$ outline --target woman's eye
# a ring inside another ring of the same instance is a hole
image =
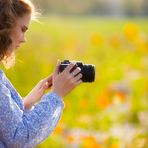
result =
[[[26,26],[22,26],[21,29],[21,30],[24,34],[28,29]]]
[[[22,32],[25,32],[25,29],[22,29]]]
[[[22,28],[22,32],[26,32],[26,28]]]

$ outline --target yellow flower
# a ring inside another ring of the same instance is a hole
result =
[[[126,38],[130,41],[132,41],[136,39],[139,33],[139,30],[137,25],[133,23],[127,23],[124,28],[124,34]]]
[[[96,46],[100,46],[103,42],[103,38],[102,35],[98,34],[99,33],[94,33],[91,37],[91,41],[92,45]]]
[[[146,34],[142,33],[137,37],[137,40],[136,38],[135,43],[137,50],[145,52],[146,51],[148,51],[148,36]]]
[[[112,145],[108,148],[120,148],[118,144],[110,144]]]
[[[82,99],[80,102],[80,107],[84,109],[85,108],[87,108],[89,104],[88,105],[88,100],[86,99]]]
[[[77,118],[78,123],[89,124],[91,124],[93,121],[93,116],[85,114],[83,115],[81,115],[81,116]]]

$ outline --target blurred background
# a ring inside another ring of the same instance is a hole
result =
[[[62,16],[65,15],[74,15],[91,16],[95,16],[93,15],[100,16],[147,16],[148,14],[148,4],[147,0],[84,0],[74,0],[76,1],[70,0],[43,0],[45,1],[39,0],[33,0],[37,5],[37,6],[43,13],[41,14],[53,14]]]
[[[38,81],[52,73],[56,65],[57,59],[65,59],[81,61],[85,64],[94,64],[96,69],[96,78],[94,83],[84,83],[72,91],[69,95],[64,98],[65,106],[61,119],[57,127],[51,135],[36,148],[56,148],[60,147],[77,148],[148,148],[148,1],[146,0],[32,0],[41,15],[37,22],[32,22],[30,29],[26,35],[27,39],[27,43],[22,46],[17,52],[16,65],[6,72],[8,76],[21,95],[25,97]]]

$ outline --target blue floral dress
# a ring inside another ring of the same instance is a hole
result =
[[[64,107],[64,103],[61,97],[60,97],[55,93],[54,92],[48,93],[44,95],[39,103],[37,104],[30,110],[25,109],[22,98],[19,94],[15,89],[2,70],[0,68],[0,148],[33,148],[47,138],[52,132],[55,128],[61,116]]]

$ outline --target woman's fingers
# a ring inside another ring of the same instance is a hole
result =
[[[77,67],[75,63],[71,63],[65,68],[63,72],[59,73],[59,68],[60,64],[59,62],[58,66],[55,71],[53,77],[53,86],[52,84],[53,88],[53,92],[55,92],[60,96],[62,97],[66,95],[72,91],[73,89],[74,88],[82,82],[81,77],[82,79],[82,74],[80,73],[81,69],[78,67]]]
[[[51,73],[51,75],[41,80],[36,87],[38,87],[38,89],[45,91],[47,89],[52,86],[53,73],[52,75]]]
[[[65,68],[64,72],[65,70],[65,73],[70,73],[70,72],[72,69],[73,67],[74,69],[75,63],[71,63]]]
[[[45,83],[48,82],[48,87],[51,87],[52,85],[53,74],[51,75],[50,76],[46,78]]]
[[[74,84],[77,86],[81,84],[82,82],[81,78],[80,80],[79,80]]]
[[[72,76],[74,77],[78,75],[80,72],[81,70],[78,66],[76,69],[71,72]]]
[[[82,77],[82,74],[80,72],[78,75],[74,77],[75,82],[79,81]]]
[[[49,76],[42,80],[44,81],[41,82],[45,83],[46,82],[51,83],[52,81],[53,75],[51,75]]]

